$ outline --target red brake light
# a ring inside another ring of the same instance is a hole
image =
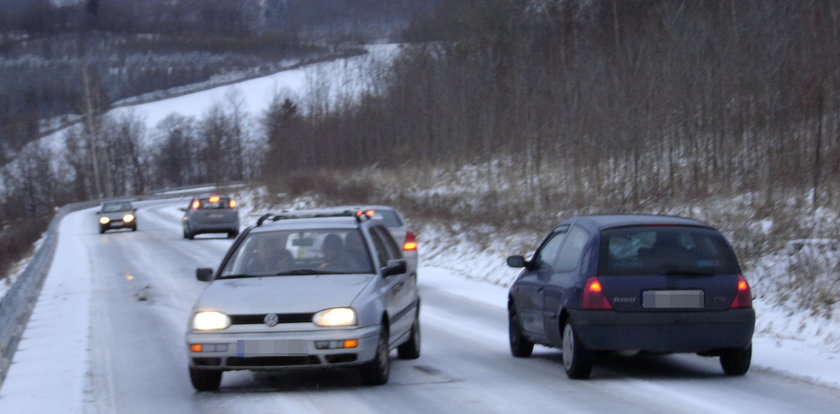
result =
[[[604,295],[602,286],[597,276],[591,276],[585,281],[582,297],[582,308],[588,310],[608,310],[613,308],[605,295]]]
[[[403,248],[404,251],[413,251],[417,250],[418,245],[415,234],[411,232],[406,232]]]
[[[751,290],[748,283],[742,275],[738,275],[737,282],[737,291],[735,296],[729,308],[751,308]]]
[[[198,209],[200,206],[200,201],[196,200],[192,202],[192,209]]]
[[[237,206],[237,202],[235,200],[231,199],[230,199],[229,203],[229,207],[231,208],[235,208]]]

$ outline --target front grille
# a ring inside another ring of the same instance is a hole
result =
[[[290,314],[278,314],[278,324],[291,323],[304,323],[311,322],[314,315],[314,313],[294,313]],[[243,315],[230,315],[232,325],[249,324],[263,324],[266,314],[247,314]]]
[[[320,361],[317,356],[309,355],[311,356],[282,356],[260,357],[231,357],[227,359],[227,366],[232,367],[261,367],[290,366],[319,365]]]

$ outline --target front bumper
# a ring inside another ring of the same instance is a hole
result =
[[[380,332],[380,325],[354,329],[258,333],[221,333],[189,332],[186,337],[190,368],[218,370],[274,370],[292,367],[306,367],[349,366],[361,364],[374,359]],[[353,339],[358,340],[358,345],[354,348],[319,349],[318,344],[333,343]],[[200,344],[209,351],[193,352],[189,347],[194,344]]]
[[[750,345],[755,326],[755,313],[753,309],[732,309],[718,312],[627,312],[605,311],[569,311],[571,320],[578,336],[586,348],[593,350],[637,350],[655,352],[699,352],[717,350],[728,348],[744,348]]]
[[[113,220],[105,224],[99,224],[101,229],[108,230],[108,229],[131,228],[135,228],[137,219],[130,222],[125,222],[122,220]]]

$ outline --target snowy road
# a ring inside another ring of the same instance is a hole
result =
[[[138,232],[121,231],[98,234],[92,209],[69,214],[62,222],[58,249],[50,276],[8,377],[0,393],[0,412],[156,413],[299,413],[303,412],[404,413],[617,412],[676,413],[756,412],[769,413],[835,412],[840,403],[840,391],[757,369],[739,378],[724,377],[716,359],[687,355],[656,357],[611,358],[595,366],[591,380],[571,381],[564,375],[560,351],[538,347],[531,359],[514,359],[508,351],[503,289],[474,283],[475,291],[463,291],[464,281],[455,284],[444,269],[421,267],[423,346],[421,359],[411,361],[393,360],[390,383],[379,387],[364,387],[352,371],[315,370],[272,373],[228,372],[224,376],[219,393],[195,393],[189,382],[183,336],[190,308],[205,284],[194,279],[194,268],[217,266],[231,241],[207,235],[190,242],[181,238],[179,219],[172,200],[139,203]]]

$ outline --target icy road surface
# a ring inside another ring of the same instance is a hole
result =
[[[840,405],[840,391],[757,368],[743,377],[724,377],[716,359],[685,355],[655,357],[609,358],[594,367],[592,380],[572,381],[564,375],[560,350],[537,347],[531,359],[514,359],[508,351],[504,289],[474,283],[475,292],[456,292],[453,286],[463,286],[443,269],[420,266],[423,340],[422,357],[411,361],[398,360],[394,352],[390,383],[377,387],[363,387],[353,371],[321,370],[272,373],[226,372],[219,393],[196,393],[190,384],[183,338],[191,306],[205,285],[194,278],[195,267],[216,267],[231,241],[204,234],[193,241],[182,239],[177,208],[187,203],[185,199],[139,203],[138,232],[118,231],[98,235],[93,208],[71,214],[62,221],[59,243],[52,269],[0,395],[0,413],[476,413],[619,412],[671,413],[759,412],[764,413],[834,413]]]

